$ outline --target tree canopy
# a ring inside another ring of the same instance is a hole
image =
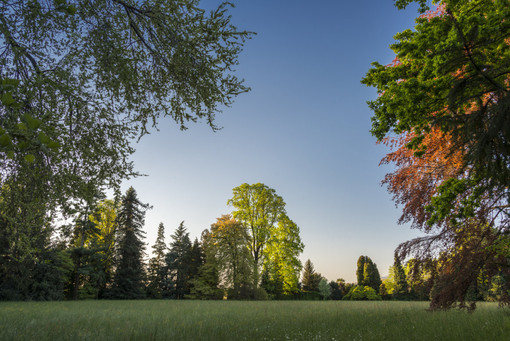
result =
[[[253,286],[257,289],[260,278],[260,266],[276,271],[273,275],[283,279],[285,291],[289,293],[295,291],[301,269],[301,264],[298,258],[304,247],[299,235],[299,227],[286,215],[285,203],[282,197],[276,194],[275,190],[261,183],[251,184],[245,183],[233,189],[233,196],[227,203],[234,207],[233,215],[248,231],[248,242],[247,246],[252,256],[253,280]]]
[[[417,262],[425,263],[436,257],[440,257],[440,274],[436,280],[438,284],[433,292],[432,307],[443,308],[465,299],[469,286],[475,282],[479,272],[485,267],[493,274],[509,270],[508,237],[509,230],[510,134],[509,97],[510,87],[510,4],[507,0],[433,1],[438,5],[434,10],[423,13],[416,21],[415,30],[405,30],[395,36],[396,41],[391,47],[396,54],[394,61],[386,66],[375,62],[362,82],[367,85],[377,87],[378,99],[368,102],[374,112],[372,132],[378,139],[390,145],[394,149],[382,162],[396,164],[396,171],[388,175],[384,181],[397,202],[405,207],[400,222],[408,222],[432,235],[402,244],[397,251],[401,258],[413,254]],[[410,2],[418,2],[425,11],[426,1],[396,1],[397,8],[405,8]]]
[[[1,183],[23,171],[24,163],[35,163],[35,167],[45,170],[45,181],[51,206],[75,204],[71,199],[91,200],[87,187],[119,186],[121,180],[136,174],[128,157],[133,153],[132,141],[149,132],[151,127],[157,127],[159,118],[170,117],[185,130],[188,123],[203,120],[213,129],[218,129],[213,122],[215,114],[232,104],[234,97],[249,90],[234,73],[243,44],[252,33],[237,30],[230,22],[227,2],[209,12],[201,8],[197,0],[174,1],[166,0],[135,1],[131,0],[87,0],[21,1],[3,0],[0,9],[0,152]]]

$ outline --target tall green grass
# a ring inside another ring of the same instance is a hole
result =
[[[268,301],[252,302],[230,301],[179,301],[157,300],[151,301],[89,301],[67,302],[0,302],[0,340],[218,340],[457,340],[510,340],[510,314],[508,310],[499,309],[496,304],[480,303],[474,314],[458,310],[435,312],[426,312],[427,302],[376,302],[360,301],[356,302],[336,301]]]

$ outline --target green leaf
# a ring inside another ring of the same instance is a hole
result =
[[[77,11],[75,6],[73,5],[68,6],[65,10],[67,14],[68,13],[70,15],[74,15],[76,12]]]
[[[35,118],[28,114],[25,114],[24,116],[29,128],[33,130],[36,130],[41,124],[41,120]]]
[[[15,103],[15,101],[12,96],[12,93],[8,92],[4,92],[6,93],[3,93],[1,98],[2,104],[4,104],[6,106],[10,106]]]
[[[27,162],[31,163],[35,162],[35,156],[32,154],[28,154],[24,156],[24,158]]]
[[[38,137],[38,139],[41,143],[50,146],[48,145],[52,142],[50,138],[43,132],[39,132]]]
[[[12,143],[10,138],[9,135],[5,134],[4,134],[0,136],[0,145],[4,147],[7,147],[11,145]]]
[[[52,149],[56,149],[60,148],[61,145],[57,142],[52,140],[48,144],[47,142],[47,147],[51,148]]]
[[[30,145],[28,141],[24,140],[24,141],[18,143],[17,146],[18,148],[24,150],[22,149],[27,149]]]
[[[5,85],[10,85],[15,87],[19,86],[20,80],[16,79],[5,78],[0,82]]]
[[[14,151],[10,150],[12,151],[9,151],[6,153],[8,158],[10,159],[14,159]]]
[[[22,122],[17,124],[18,129],[26,131],[27,130],[27,126]]]

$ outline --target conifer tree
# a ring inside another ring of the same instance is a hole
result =
[[[113,287],[110,296],[114,298],[129,299],[144,298],[144,284],[145,274],[143,260],[145,245],[143,241],[144,235],[143,229],[145,217],[145,213],[149,206],[140,202],[134,189],[131,186],[123,197],[117,218],[118,230],[118,237],[117,266],[114,277]]]
[[[166,264],[166,278],[167,278],[164,296],[177,299],[182,299],[190,293],[190,274],[192,259],[192,247],[189,235],[184,225],[184,221],[182,221],[179,226],[171,237],[173,240],[170,245],[169,251],[166,256],[165,260]]]
[[[302,283],[302,287],[303,291],[314,291],[318,292],[319,290],[319,283],[322,277],[320,274],[316,273],[313,265],[309,258],[305,264],[303,272]]]
[[[398,299],[406,299],[408,295],[408,286],[404,269],[401,263],[399,257],[395,256],[393,268],[394,282],[393,298]]]
[[[161,290],[163,271],[165,264],[165,253],[167,249],[164,239],[164,226],[161,222],[158,227],[157,239],[152,247],[154,256],[149,262],[149,282],[147,290],[150,297],[161,298],[162,296]]]

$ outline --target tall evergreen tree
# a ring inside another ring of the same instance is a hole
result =
[[[165,272],[166,278],[166,286],[164,292],[164,296],[169,298],[182,299],[187,295],[190,294],[190,274],[192,259],[192,247],[189,235],[184,225],[184,221],[182,221],[179,226],[171,237],[173,240],[170,244],[169,252],[167,254],[165,258],[166,266]]]
[[[145,245],[143,241],[144,235],[143,229],[145,217],[145,213],[149,206],[140,202],[134,189],[130,187],[122,199],[121,206],[117,215],[118,233],[118,241],[117,267],[115,273],[113,287],[111,293],[111,297],[125,299],[144,298],[144,284],[145,274],[143,260]]]
[[[394,263],[393,268],[394,283],[393,298],[398,299],[404,299],[408,298],[408,286],[404,269],[397,255],[395,255]]]
[[[314,291],[318,292],[319,290],[319,284],[322,277],[320,274],[316,273],[313,265],[309,258],[305,264],[303,272],[302,281],[302,287],[303,291]]]
[[[167,248],[164,239],[164,227],[163,223],[159,223],[158,229],[157,238],[154,245],[152,246],[154,257],[150,259],[149,264],[149,282],[147,290],[148,297],[158,298],[162,298],[162,289],[163,271],[165,264],[165,255]]]

